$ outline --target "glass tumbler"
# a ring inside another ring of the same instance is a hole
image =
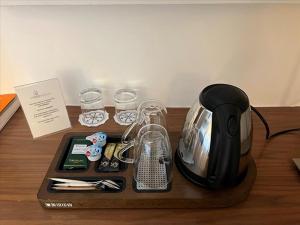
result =
[[[131,89],[120,89],[115,93],[114,97],[115,111],[115,115],[114,117],[115,121],[121,125],[129,125],[135,121],[137,116],[137,110],[136,112],[137,104],[137,95],[135,91]]]
[[[103,101],[102,91],[96,88],[87,88],[89,89],[85,89],[80,92],[80,101],[82,114],[80,116],[80,121],[82,125],[91,126],[95,126],[100,125],[103,121],[107,119],[107,114],[105,111]]]
[[[142,127],[139,131],[136,139],[132,142],[127,145],[118,153],[117,158],[121,161],[127,163],[133,163],[134,169],[133,168],[134,186],[137,191],[165,191],[169,189],[171,184],[172,176],[172,151],[170,142],[167,130],[163,126],[156,124],[149,124]],[[127,158],[122,155],[131,148],[133,148],[133,158]]]
[[[104,110],[104,108],[102,94],[101,90],[100,90],[96,88],[87,88],[89,89],[82,90],[80,93],[80,97],[81,109],[82,113],[87,113],[91,111],[98,110]]]
[[[127,143],[135,138],[138,132],[144,125],[151,124],[158,124],[166,128],[166,118],[167,110],[163,104],[160,101],[156,100],[145,100],[138,106],[137,113],[137,117],[136,121],[129,126],[125,131],[122,136],[122,141],[123,143]]]

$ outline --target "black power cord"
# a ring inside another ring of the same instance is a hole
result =
[[[271,135],[270,136],[270,131],[268,123],[265,119],[261,114],[255,107],[251,106],[251,108],[256,114],[260,119],[264,125],[266,130],[266,139],[268,140],[277,136],[291,132],[300,131],[300,128],[296,128],[284,130],[277,132]]]

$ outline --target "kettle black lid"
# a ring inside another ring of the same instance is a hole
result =
[[[231,85],[225,84],[214,84],[208,86],[204,88],[199,97],[200,104],[201,104],[206,108],[211,111],[212,111],[219,106],[225,104],[231,104],[235,105],[240,108],[241,112],[244,112],[249,106],[249,101],[248,97],[245,92],[241,90],[241,89]]]

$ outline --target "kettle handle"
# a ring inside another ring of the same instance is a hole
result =
[[[236,106],[231,104],[225,104],[216,108],[213,113],[212,124],[212,138],[211,147],[210,151],[207,175],[209,186],[213,188],[218,188],[226,186],[231,186],[235,184],[238,178],[238,173],[240,161],[241,144],[240,137],[240,123],[241,113],[240,109]]]

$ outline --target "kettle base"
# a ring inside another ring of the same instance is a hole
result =
[[[195,184],[202,187],[209,189],[217,189],[212,187],[211,186],[207,179],[197,175],[190,171],[183,163],[179,154],[179,150],[177,149],[176,148],[175,157],[175,163],[178,170],[186,179]],[[247,168],[238,178],[234,185],[233,186],[237,185],[243,181],[247,174]]]

